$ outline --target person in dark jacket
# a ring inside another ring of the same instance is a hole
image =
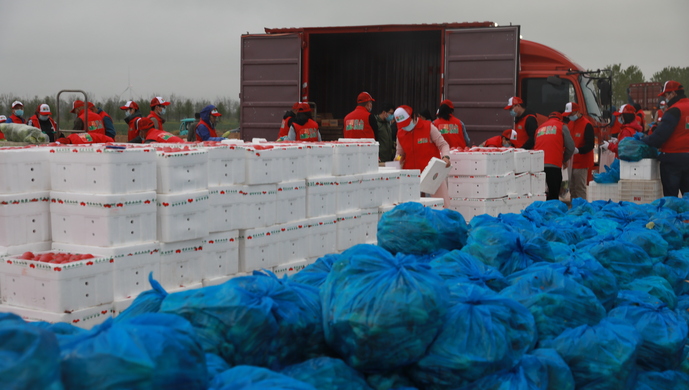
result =
[[[677,81],[669,80],[664,85],[663,90],[659,95],[664,97],[668,107],[654,132],[640,141],[659,149],[660,173],[664,196],[678,196],[680,190],[683,195],[689,192],[689,100],[685,93],[684,87]]]
[[[393,131],[391,124],[394,120],[394,111],[396,107],[389,103],[384,103],[381,107],[380,112],[375,117],[378,127],[379,157],[379,162],[393,161],[396,153],[396,147],[395,143],[396,139],[396,135]]]
[[[218,111],[214,105],[208,105],[202,109],[200,113],[200,123],[195,127],[196,141],[221,141],[226,139],[216,134],[215,127],[219,117],[222,115]]]
[[[27,121],[27,125],[35,127],[41,129],[44,134],[48,135],[50,142],[55,142],[56,136],[57,126],[55,122],[52,118],[50,108],[48,104],[41,104],[36,110],[35,114]]]

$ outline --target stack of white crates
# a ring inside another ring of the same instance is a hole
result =
[[[591,181],[587,189],[587,197],[588,201],[600,200],[625,201],[641,204],[650,203],[657,199],[663,197],[662,185],[660,180],[659,163],[657,159],[643,159],[637,162],[632,162],[620,160],[620,181],[617,183],[610,183],[602,184]]]
[[[451,208],[461,213],[468,222],[475,216],[485,214],[496,216],[502,213],[518,213],[535,201],[545,201],[545,188],[544,155],[542,151],[531,151],[520,149],[491,149],[473,148],[468,151],[453,150],[450,154],[452,169],[448,178],[448,188]]]

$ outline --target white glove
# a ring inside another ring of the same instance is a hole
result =
[[[608,150],[609,143],[608,141],[604,141],[601,147],[601,149],[606,150]]]
[[[613,137],[614,138],[611,138],[609,142],[612,143],[617,143],[618,141],[618,139]]]
[[[573,154],[579,154],[579,149],[575,147]]]

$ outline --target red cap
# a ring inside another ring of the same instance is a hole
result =
[[[517,138],[517,133],[515,130],[511,129],[507,129],[502,133],[502,137],[504,137],[510,140],[516,140]]]
[[[120,107],[121,110],[132,109],[139,110],[139,107],[137,103],[133,101],[127,101],[124,105]]]
[[[449,108],[453,109],[455,108],[451,100],[445,99],[440,104],[441,106],[444,105],[448,106]]]
[[[170,105],[170,102],[168,102],[164,101],[162,97],[154,97],[151,101],[150,106],[153,107],[160,105],[166,106]]]
[[[549,118],[558,118],[556,119],[562,120],[563,118],[562,114],[558,112],[552,112],[549,114]]]
[[[568,102],[567,104],[566,102],[565,109],[563,115],[571,114],[573,112],[578,112],[580,109],[579,105],[577,103],[573,102]]]
[[[623,114],[626,113],[630,114],[634,114],[636,113],[636,109],[630,104],[625,104],[621,106],[619,110],[619,114]]]
[[[299,102],[297,102],[293,104],[292,109],[293,111],[297,111],[300,104],[302,103]]]
[[[509,110],[513,108],[514,105],[519,104],[523,104],[523,100],[521,98],[517,97],[512,97],[508,99],[508,105],[504,107],[505,110]]]
[[[216,109],[218,108],[211,110],[211,116],[215,116],[218,117],[223,115]]]
[[[362,92],[358,95],[357,99],[357,103],[364,103],[370,101],[375,101],[372,97],[368,92]]]
[[[137,119],[135,123],[135,129],[138,131],[143,130],[147,130],[153,128],[154,126],[153,122],[148,118],[146,117],[141,117]]]
[[[311,109],[308,103],[299,103],[297,108],[297,112],[300,113],[311,112]]]
[[[411,107],[403,105],[399,107],[394,111],[394,118],[396,122],[399,130],[400,129],[407,126],[411,123],[412,119],[411,115],[413,111]]]
[[[679,82],[671,80],[665,82],[662,92],[658,95],[659,97],[664,95],[665,93],[669,92],[673,92],[681,89],[683,90],[684,88]]]
[[[86,104],[88,104],[89,109],[93,108],[96,106],[91,102],[90,101]]]
[[[85,107],[84,106],[84,102],[80,100],[75,100],[73,103],[72,110],[71,108],[70,113],[75,113],[76,109]]]

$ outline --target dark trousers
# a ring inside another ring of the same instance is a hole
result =
[[[562,182],[562,169],[558,167],[549,167],[547,166],[543,169],[546,175],[547,193],[547,200],[551,200],[553,199],[558,200]]]
[[[683,195],[689,191],[689,165],[675,162],[660,162],[660,169],[661,181],[663,188],[663,196],[678,196],[679,191],[681,191]]]

